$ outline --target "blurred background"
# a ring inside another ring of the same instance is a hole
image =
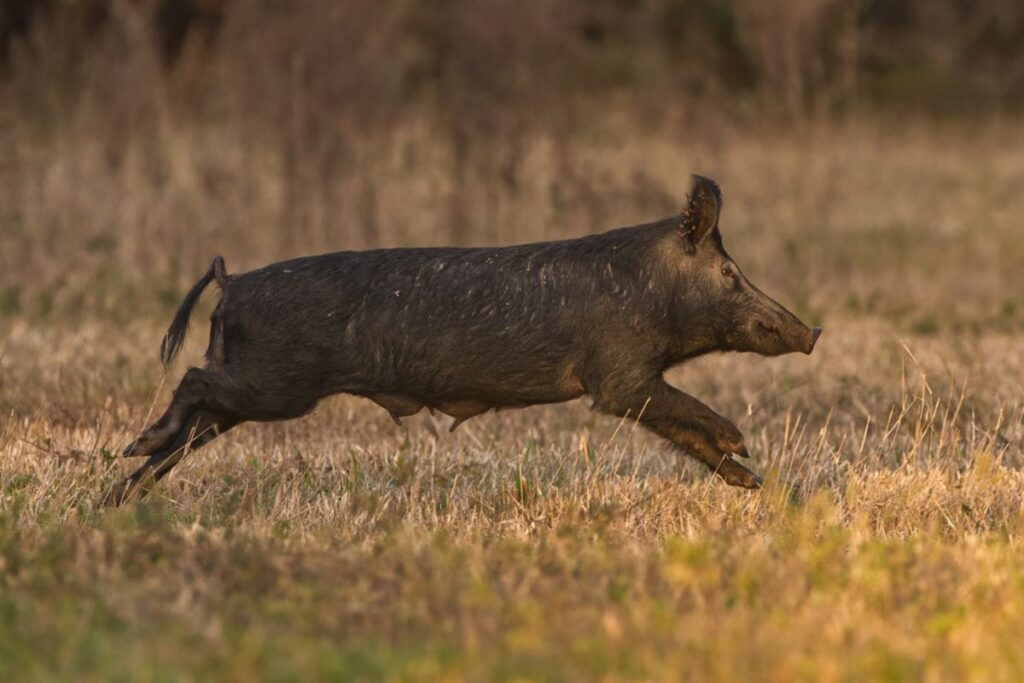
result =
[[[1018,306],[1024,250],[1016,236],[1024,176],[1019,115],[1024,97],[1024,5],[1017,0],[445,0],[427,3],[402,0],[2,0],[0,18],[0,315],[48,319],[165,317],[218,252],[233,273],[288,256],[338,249],[406,245],[511,243],[585,234],[666,216],[682,203],[691,171],[716,177],[725,192],[726,244],[755,281],[816,321],[840,314],[877,317],[911,332],[1021,326]]]

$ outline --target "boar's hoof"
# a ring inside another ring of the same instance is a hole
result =
[[[745,488],[753,490],[761,489],[763,486],[763,478],[756,474],[748,472],[744,481],[741,485]]]
[[[731,459],[725,458],[716,472],[731,486],[739,487],[749,489],[761,489],[763,482],[762,478],[743,467]]]
[[[750,455],[745,445],[743,434],[730,422],[722,417],[719,420],[707,426],[707,431],[711,438],[712,442],[720,452],[727,453],[734,453],[746,458]]]

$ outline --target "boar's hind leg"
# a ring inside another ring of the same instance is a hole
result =
[[[760,488],[760,478],[729,457],[732,452],[748,458],[741,433],[727,420],[696,399],[659,380],[626,392],[620,391],[616,394],[599,394],[594,406],[606,412],[639,420],[644,426],[698,459],[730,485],[748,488]],[[622,398],[622,393],[628,393],[628,398]]]
[[[162,449],[152,454],[141,467],[110,490],[105,497],[103,505],[118,506],[135,496],[144,497],[155,483],[165,476],[187,453],[201,447],[238,424],[239,420],[231,416],[205,411],[200,411],[190,416]]]
[[[193,367],[186,372],[174,393],[172,402],[163,415],[149,427],[134,441],[125,448],[122,454],[126,457],[148,455],[166,450],[178,436],[189,417],[199,408],[218,409],[222,412],[231,412],[224,409],[229,401],[223,400],[232,394],[228,386],[229,380],[226,376],[207,370]]]

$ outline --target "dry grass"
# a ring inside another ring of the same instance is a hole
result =
[[[151,499],[123,510],[97,511],[97,495],[129,467],[113,455],[164,402],[175,377],[161,377],[156,352],[169,305],[214,251],[223,251],[232,271],[289,253],[359,244],[359,234],[304,227],[291,243],[274,220],[245,239],[248,220],[279,215],[276,171],[250,168],[228,140],[217,159],[253,200],[220,207],[196,238],[173,223],[182,205],[201,214],[219,196],[190,183],[204,169],[204,137],[183,134],[171,145],[182,161],[159,192],[129,166],[93,177],[87,148],[35,156],[19,173],[21,227],[4,233],[4,262],[20,271],[18,302],[0,317],[0,675],[10,679],[398,679],[1019,680],[1023,675],[1024,533],[1024,351],[1020,305],[1024,256],[1017,217],[1024,214],[1022,128],[997,122],[984,127],[850,125],[762,136],[727,130],[690,139],[599,135],[560,144],[541,138],[522,143],[516,190],[495,190],[484,170],[457,189],[484,242],[570,234],[655,217],[673,205],[690,169],[719,178],[726,194],[726,245],[755,282],[827,329],[812,357],[713,356],[673,372],[671,380],[738,421],[768,486],[757,494],[729,489],[687,464],[633,425],[593,415],[583,402],[484,416],[447,435],[445,422],[422,415],[397,430],[383,411],[359,399],[333,398],[300,422],[244,426],[184,461]],[[393,151],[412,139],[413,159],[437,153],[426,174],[397,154],[367,153],[366,183],[381,189],[371,212],[383,243],[443,241],[452,179],[427,133],[396,134]],[[360,224],[357,208],[321,224]],[[170,289],[162,303],[158,284],[143,287],[149,268]],[[117,284],[92,279],[100,266],[119,273]],[[310,207],[328,216],[331,200],[310,195]],[[49,287],[55,292],[47,314],[34,303]],[[87,247],[101,228],[116,238]],[[57,243],[29,226],[50,225]],[[198,359],[199,333],[185,356]]]

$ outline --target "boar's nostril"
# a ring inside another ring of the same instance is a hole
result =
[[[809,346],[807,350],[808,355],[813,350],[816,343],[822,332],[822,327],[814,327],[811,331],[811,337]]]

